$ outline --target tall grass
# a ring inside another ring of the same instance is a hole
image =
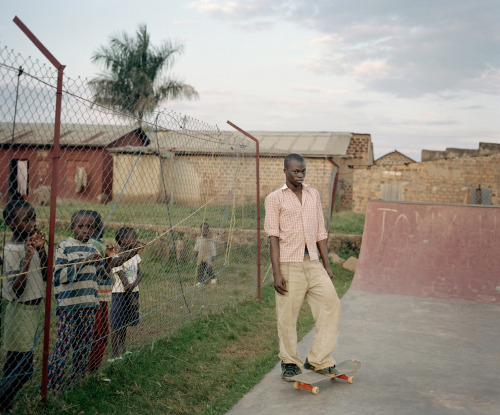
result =
[[[132,219],[134,225],[140,227],[140,225],[170,226],[170,221],[168,217],[165,204],[118,204],[113,208],[112,204],[99,205],[89,204],[70,204],[66,205],[59,205],[57,217],[68,221],[72,213],[80,209],[97,210],[105,221],[111,212],[110,222],[129,225]],[[183,205],[171,204],[169,208],[172,225],[182,224],[181,226],[200,227],[200,216],[204,217],[210,222],[212,227],[228,228],[230,224],[229,216],[232,212],[232,206],[209,206],[200,210],[196,207]],[[342,211],[333,214],[330,231],[334,233],[347,234],[363,234],[365,214],[351,211]],[[243,205],[239,204],[234,207],[234,218],[239,228],[248,229],[255,229],[257,224],[256,215],[256,203]],[[49,216],[49,207],[37,206],[37,213],[39,217],[47,220]],[[262,218],[261,223],[261,229],[264,229],[264,218],[265,214],[264,201],[262,200],[260,208]],[[219,218],[223,218],[225,212],[225,220],[223,221]]]
[[[350,211],[341,211],[343,212],[338,212],[333,215],[330,227],[330,231],[333,233],[342,234],[361,235],[363,234],[365,218],[365,213],[354,212]]]

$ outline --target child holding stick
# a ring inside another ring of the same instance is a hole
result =
[[[138,254],[145,245],[137,240],[137,232],[132,228],[128,227],[124,227],[117,230],[115,238],[120,248],[118,256],[131,252],[136,254],[121,265],[112,269],[115,280],[112,292],[112,302],[110,318],[110,325],[113,330],[112,337],[112,362],[117,359],[121,359],[123,355],[127,353],[125,346],[127,327],[137,325],[139,321],[139,283],[141,282],[142,276],[139,264],[142,260]]]

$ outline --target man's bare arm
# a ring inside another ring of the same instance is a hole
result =
[[[328,256],[327,242],[327,238],[323,240],[319,241],[316,244],[317,246],[322,259],[323,265],[327,273],[332,280],[334,277],[331,271],[330,264]]]
[[[286,282],[281,273],[279,260],[280,256],[279,238],[275,236],[269,236],[270,244],[271,260],[274,282],[275,291],[282,295],[284,295],[287,290],[286,286]]]

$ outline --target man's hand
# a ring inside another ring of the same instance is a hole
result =
[[[270,249],[272,269],[274,281],[274,285],[275,291],[281,295],[284,295],[287,291],[286,282],[281,273],[280,268],[280,264],[279,259],[280,255],[279,238],[275,236],[269,236],[270,244]]]
[[[327,273],[331,280],[332,279],[334,278],[334,276],[329,266],[327,267],[325,267],[325,269]]]
[[[327,240],[325,239],[317,242],[317,247],[322,259],[323,265],[330,279],[333,279],[334,277],[331,271],[330,264],[328,256],[327,244]]]
[[[274,277],[274,285],[275,291],[279,293],[280,295],[284,295],[287,291],[288,293],[286,286],[286,282],[282,275],[280,274],[279,274]]]

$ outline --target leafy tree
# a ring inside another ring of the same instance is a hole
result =
[[[165,41],[158,47],[151,45],[149,33],[145,24],[140,24],[134,38],[125,33],[111,36],[108,46],[102,46],[91,56],[92,62],[102,65],[105,71],[90,81],[96,103],[112,108],[126,114],[136,117],[141,126],[144,116],[152,113],[164,101],[184,98],[189,99],[198,99],[198,94],[193,87],[164,74],[173,65],[175,56],[183,53],[183,44],[173,44],[170,40]]]

